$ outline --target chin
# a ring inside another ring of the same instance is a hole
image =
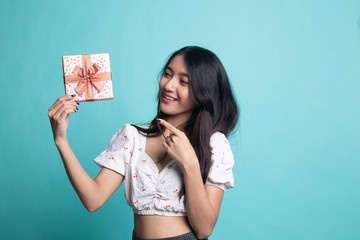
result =
[[[160,103],[159,107],[160,111],[169,116],[181,116],[183,117],[189,115],[189,118],[192,114],[193,110],[193,108],[187,109],[188,108],[183,108],[180,106],[169,106],[165,103],[160,102]]]
[[[177,113],[175,111],[167,110],[163,108],[160,108],[160,111],[165,114],[169,116],[172,115],[176,115]]]

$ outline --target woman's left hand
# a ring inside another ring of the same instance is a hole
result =
[[[169,136],[166,136],[164,141],[162,145],[170,156],[178,161],[183,167],[187,166],[191,166],[195,163],[199,163],[194,149],[190,142],[185,133],[181,131],[166,121],[162,119],[157,119],[158,122],[163,125],[166,129],[170,131]]]

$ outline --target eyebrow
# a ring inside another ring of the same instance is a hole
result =
[[[188,74],[184,73],[180,73],[178,74],[186,77],[188,77]],[[169,66],[167,66],[166,69],[168,69],[172,72],[174,72],[172,68]]]

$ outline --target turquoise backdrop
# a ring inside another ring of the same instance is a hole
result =
[[[157,75],[169,54],[185,45],[198,45],[209,49],[217,54],[225,66],[241,109],[240,127],[230,138],[236,162],[234,169],[236,187],[226,191],[217,225],[210,239],[278,240],[301,239],[327,240],[360,239],[360,176],[360,0],[333,1],[319,0],[289,1],[283,0],[254,1],[186,0],[179,1],[151,0],[125,1],[105,0],[100,1],[0,0],[1,151],[0,156],[0,239],[130,239],[133,226],[131,209],[126,204],[122,186],[101,209],[94,213],[87,212],[80,202],[67,177],[60,157],[54,144],[47,111],[57,98],[65,94],[63,85],[61,56],[66,55],[110,52],[115,100],[80,103],[79,112],[71,114],[68,135],[72,149],[89,175],[94,178],[100,169],[92,159],[106,148],[111,136],[125,123],[141,123],[152,119],[156,109]]]

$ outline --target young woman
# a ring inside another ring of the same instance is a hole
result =
[[[125,125],[111,138],[107,148],[94,160],[102,169],[93,181],[83,169],[70,147],[66,135],[70,113],[75,113],[79,104],[67,95],[59,98],[49,109],[49,116],[56,145],[62,158],[68,177],[84,206],[91,212],[96,211],[107,201],[124,180],[125,196],[134,213],[134,222],[133,239],[205,239],[210,236],[216,223],[225,189],[233,187],[234,180],[232,170],[234,159],[226,136],[235,128],[238,118],[238,108],[231,89],[225,69],[215,54],[206,49],[198,47],[184,47],[171,55],[163,69],[159,84],[158,107],[157,116],[147,126]]]

